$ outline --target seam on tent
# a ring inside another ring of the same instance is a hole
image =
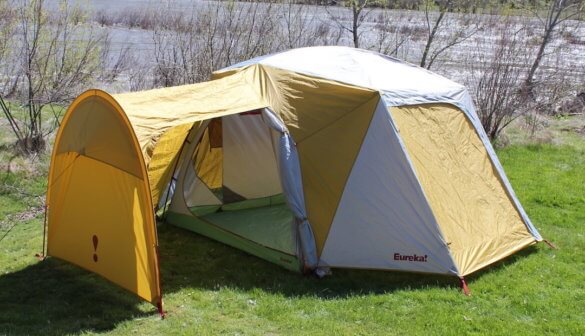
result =
[[[399,129],[397,127],[390,110],[391,106],[386,106],[385,104],[386,112],[389,117],[390,123],[394,131],[403,153],[417,183],[417,187],[422,194],[425,202],[431,213],[433,219],[433,223],[437,229],[437,231],[440,235],[441,241],[442,241],[453,266],[455,272],[457,276],[462,276],[451,252],[449,245],[441,228],[429,203],[428,198],[421,183],[415,168],[412,162],[409,154],[401,137]]]
[[[352,111],[346,114],[347,115],[351,114],[355,110],[368,103],[373,99],[378,98],[378,101],[371,116],[368,126],[362,137],[360,146],[359,147],[354,158],[350,169],[343,185],[343,189],[341,193],[331,219],[331,222],[327,231],[326,236],[321,249],[321,253],[322,253],[327,243],[328,238],[337,213],[342,199],[346,189],[350,177],[356,163],[359,155],[362,149],[365,139],[369,132],[370,127],[375,115],[377,107],[382,100],[382,96],[378,95],[370,99],[365,103],[361,105]]]
[[[143,178],[143,177],[138,176],[126,170],[113,165],[112,164],[94,157],[74,152],[75,153],[79,154],[78,157],[81,156],[94,160],[111,167],[115,168],[115,169],[123,172],[133,176],[140,180],[144,180],[148,178],[148,177]]]
[[[80,154],[76,152],[65,152],[62,154],[69,153],[73,153],[77,154],[75,158],[72,160],[70,164],[63,168],[63,172],[54,179],[55,181],[55,182],[59,180],[66,171],[71,168],[71,167],[75,162],[77,159],[81,154]]]

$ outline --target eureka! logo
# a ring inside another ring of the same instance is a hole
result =
[[[394,253],[394,258],[392,258],[396,261],[403,261],[422,262],[427,262],[428,256],[425,254],[424,256],[420,256],[416,254],[412,255],[403,255],[399,253]]]

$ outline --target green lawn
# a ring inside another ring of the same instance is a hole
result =
[[[48,335],[105,333],[118,334],[181,334],[278,335],[301,334],[334,335],[376,334],[380,335],[479,334],[513,335],[526,334],[585,335],[585,230],[585,146],[580,142],[576,145],[512,146],[499,151],[499,155],[521,201],[540,232],[561,249],[553,250],[543,244],[531,247],[469,278],[472,297],[463,296],[456,280],[444,277],[387,272],[334,270],[333,275],[321,280],[292,273],[256,258],[178,228],[163,226],[159,230],[163,287],[168,318],[161,321],[154,307],[98,277],[66,263],[50,258],[40,263],[33,255],[41,250],[42,213],[34,209],[43,203],[36,195],[42,195],[46,184],[46,157],[39,160],[42,168],[34,171],[3,165],[0,174],[0,240],[16,222],[14,227],[0,243],[0,334],[33,334]],[[24,212],[33,212],[34,218],[18,218]]]

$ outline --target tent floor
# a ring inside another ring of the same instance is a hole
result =
[[[296,255],[296,245],[293,234],[292,225],[292,213],[284,203],[277,205],[246,209],[214,212],[200,217],[169,212],[167,221],[176,226],[204,235],[272,262],[291,270],[297,271],[301,270],[301,264]]]
[[[289,254],[295,255],[296,248],[292,233],[292,214],[285,203],[273,206],[263,207],[231,211],[222,211],[209,214],[201,217],[207,221],[235,234],[256,242],[261,245]]]

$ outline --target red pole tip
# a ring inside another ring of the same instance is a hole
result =
[[[157,303],[157,308],[159,313],[161,317],[161,319],[165,319],[166,316],[164,311],[163,308],[162,304],[162,300]]]
[[[460,279],[460,284],[463,291],[466,296],[471,296],[471,292],[464,278],[462,276]]]

